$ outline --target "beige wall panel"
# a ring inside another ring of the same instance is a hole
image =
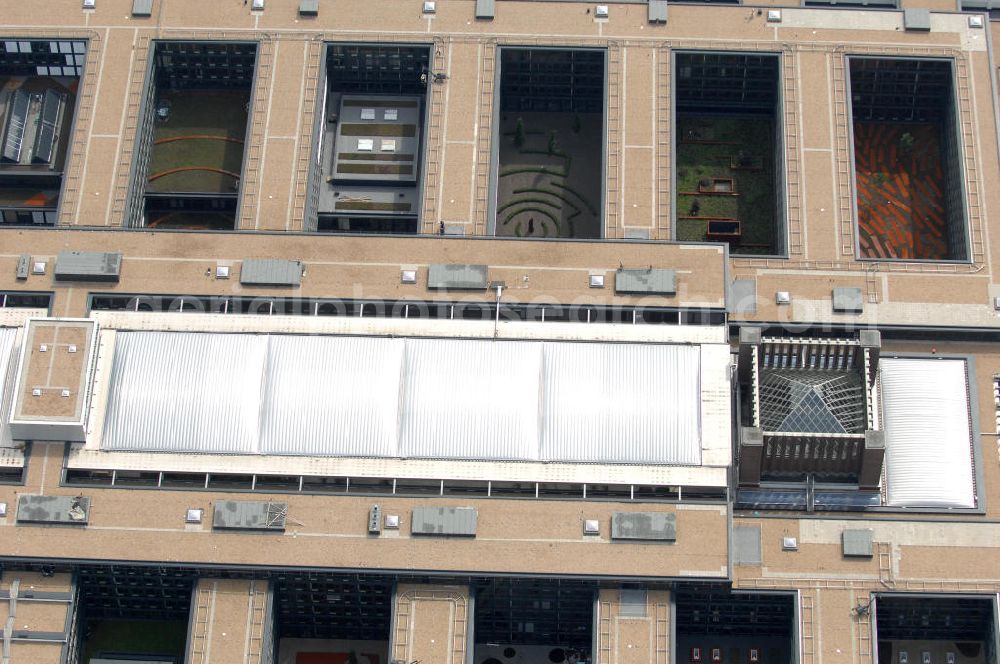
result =
[[[109,222],[109,199],[112,194],[112,180],[108,166],[117,162],[119,141],[116,137],[91,137],[86,161],[88,165],[84,176],[82,189],[79,196],[79,212],[74,221],[74,225],[97,226],[106,226]]]
[[[670,9],[669,20],[665,25],[650,25],[647,21],[647,7],[643,4],[612,5],[609,21],[602,26],[601,36],[613,39],[630,36],[657,39],[703,38],[717,40],[722,36],[718,28],[722,21],[727,25],[725,39],[734,41],[732,48],[740,51],[740,41],[773,40],[772,26],[766,24],[764,16],[756,16],[748,20],[749,9],[737,6],[690,6],[690,11],[679,12],[675,6]]]
[[[602,26],[593,19],[593,7],[583,4],[561,7],[557,17],[552,14],[553,3],[547,2],[523,4],[512,6],[497,2],[495,21],[475,21],[474,16],[474,2],[464,0],[457,2],[442,2],[437,5],[437,14],[431,22],[430,31],[437,33],[446,32],[477,32],[485,34],[506,34],[512,43],[526,43],[523,38],[518,39],[517,34],[530,35],[530,41],[544,44],[547,36],[586,36],[597,37],[607,25]],[[400,5],[404,8],[413,6],[418,16],[422,2],[407,0]],[[645,11],[643,7],[643,21],[645,21]]]
[[[809,260],[832,261],[837,259],[839,251],[836,192],[834,178],[835,170],[831,151],[807,151],[803,153],[802,165],[804,174],[805,196],[804,218],[805,222],[807,246],[806,255]]]
[[[804,133],[802,147],[806,149],[830,149],[834,146],[832,97],[833,97],[830,59],[842,57],[842,54],[804,51],[798,54],[799,62],[799,77],[802,90],[800,97],[802,108],[801,121]]]
[[[256,23],[255,18],[248,5],[238,2],[200,2],[196,0],[158,0],[154,5],[154,16],[163,25],[183,25],[194,28],[217,29],[217,26],[223,25],[236,29],[253,29]],[[274,3],[295,6],[289,3]]]
[[[67,573],[58,573],[51,576],[44,576],[40,573],[23,571],[7,571],[0,579],[0,589],[9,591],[14,580],[19,580],[19,594],[23,595],[27,591],[62,592],[69,592],[72,588],[72,576]]]
[[[859,647],[858,633],[860,626],[856,623],[859,619],[850,611],[855,605],[852,591],[824,589],[815,591],[814,618],[813,633],[817,635],[812,646],[817,653],[815,664],[855,664],[859,661],[871,661],[872,652],[868,652],[866,660],[857,658]]]
[[[407,297],[437,299],[492,299],[487,293],[443,295],[426,291],[426,271],[421,269],[416,286],[400,285],[398,266],[456,262],[490,264],[491,278],[508,279],[510,298],[529,302],[536,297],[559,295],[569,302],[613,302],[668,305],[687,303],[722,304],[724,281],[722,251],[712,246],[682,247],[628,242],[625,267],[669,267],[678,271],[678,294],[673,297],[614,296],[613,273],[623,259],[622,245],[597,242],[546,243],[542,252],[537,242],[491,241],[436,237],[371,238],[334,236],[221,234],[58,231],[0,229],[0,246],[18,246],[20,235],[30,231],[32,255],[55,255],[68,248],[79,251],[121,251],[125,254],[120,284],[104,284],[93,290],[138,293],[263,295],[270,296]],[[238,282],[238,269],[231,280],[216,280],[205,272],[219,260],[236,266],[241,259],[266,256],[304,260],[308,273],[299,289],[242,288]],[[607,289],[589,289],[585,275],[592,269],[607,271]],[[11,270],[0,273],[0,288],[24,289]],[[29,278],[27,285],[44,290],[52,289],[51,267],[49,275]],[[144,255],[157,260],[141,260]]]
[[[230,493],[88,489],[81,491],[92,499],[91,529],[16,526],[9,517],[6,531],[0,524],[0,538],[8,544],[7,554],[128,559],[146,556],[148,560],[191,561],[229,560],[235,563],[283,564],[292,558],[302,565],[409,569],[419,560],[421,569],[529,571],[557,573],[635,574],[637,570],[654,569],[657,576],[698,575],[724,575],[727,562],[725,509],[676,509],[670,505],[649,506],[652,511],[676,512],[678,538],[676,544],[609,542],[610,515],[615,511],[642,511],[633,505],[600,502],[583,506],[563,501],[409,499],[378,497],[384,513],[401,515],[401,530],[372,539],[365,529],[372,498],[254,493],[253,500],[275,500],[289,503],[289,524],[284,534],[211,532],[212,500],[240,498]],[[410,537],[408,520],[414,506],[475,506],[479,509],[477,538],[471,539]],[[0,487],[0,499],[15,509],[18,493],[42,491],[40,469],[45,471],[45,494],[78,495],[80,488],[57,489],[61,471],[62,445],[36,445],[26,487]],[[183,519],[186,508],[201,507],[208,511],[205,525],[186,529]],[[600,519],[603,534],[598,538],[582,536],[582,519]],[[170,514],[156,532],[146,530],[151,514]],[[109,537],[108,532],[128,533],[127,537]]]
[[[477,134],[477,124],[479,120],[480,84],[480,64],[481,52],[486,49],[495,49],[496,45],[467,42],[453,42],[450,46],[446,72],[449,77],[443,85],[448,86],[445,92],[446,104],[446,141],[473,141]],[[471,171],[467,165],[461,173],[463,181]],[[444,171],[447,186],[450,172],[446,167]]]
[[[906,579],[941,579],[953,581],[974,580],[988,580],[994,582],[1000,581],[1000,574],[995,563],[997,554],[996,549],[979,549],[968,547],[957,546],[953,547],[905,547],[902,551],[899,564],[899,577]]]
[[[256,228],[260,230],[286,230],[290,222],[291,210],[289,206],[294,180],[295,166],[294,161],[297,153],[295,141],[282,138],[272,138],[267,141],[265,157],[260,179],[260,190],[257,221]]]
[[[601,627],[595,636],[597,648],[595,660],[601,664],[668,664],[670,648],[670,592],[647,590],[645,616],[621,616],[620,588],[601,588],[598,597],[598,620]]]
[[[958,8],[956,0],[900,0],[900,9],[923,8],[933,11],[946,12],[955,12]]]
[[[394,659],[407,662],[418,661],[433,662],[443,664],[465,664],[468,649],[473,645],[467,642],[470,614],[469,590],[467,586],[401,584],[396,587],[393,610],[394,614],[392,650]]]
[[[471,221],[472,197],[473,192],[469,178],[473,171],[475,160],[475,145],[468,143],[448,143],[444,149],[444,167],[442,171],[442,193],[439,208],[440,219],[446,222],[454,221],[463,222]],[[447,133],[451,134],[451,124]],[[467,232],[471,232],[471,227]]]
[[[903,31],[900,24],[900,30],[895,32],[875,30],[865,30],[859,33],[857,30],[796,27],[778,28],[777,35],[782,41],[824,43],[831,45],[858,43],[860,34],[863,41],[889,45],[910,46],[914,41],[911,34]],[[946,32],[921,33],[920,45],[949,46],[960,46],[961,40],[957,33]],[[854,18],[862,17],[857,23],[863,30],[865,18],[859,12]],[[845,23],[847,14],[840,23]],[[814,10],[818,11],[831,11],[829,10]]]
[[[46,2],[44,12],[39,12],[39,6],[34,3],[4,3],[3,11],[4,33],[17,34],[13,26],[32,26],[73,27],[79,26],[85,22],[86,16],[81,7],[82,3],[75,0],[54,0]]]
[[[10,653],[10,664],[62,664],[62,644],[56,643],[35,643],[19,641],[11,642]]]
[[[93,117],[93,134],[118,135],[121,131],[128,86],[131,72],[131,61],[134,47],[135,35],[133,30],[110,29],[103,41],[103,50],[96,99],[96,111]],[[98,168],[113,162],[98,162]]]
[[[34,602],[18,599],[17,606],[16,625],[17,629],[26,629],[31,631],[56,632],[63,632],[66,626],[66,611],[69,603],[57,602]],[[22,590],[18,595],[24,595]]]
[[[990,303],[988,289],[989,284],[986,275],[944,279],[930,275],[894,275],[889,278],[888,298],[894,302],[953,303],[980,304],[987,307]],[[948,324],[961,324],[960,320]]]
[[[656,95],[656,74],[654,64],[655,48],[627,47],[622,50],[624,69],[623,79],[624,141],[626,145],[652,145],[654,141],[654,119]]]
[[[195,623],[188,640],[188,661],[210,664],[243,664],[257,662],[258,658],[251,654],[257,642],[251,643],[251,637],[262,633],[262,626],[257,622],[264,613],[263,608],[266,602],[267,582],[260,581],[199,578],[195,588],[195,609],[210,615],[211,623],[204,626]]]
[[[621,205],[623,226],[649,228],[652,240],[655,224],[654,193],[655,187],[655,155],[653,149],[641,148],[626,148],[623,155],[624,169],[624,179]]]
[[[263,104],[267,106],[267,136],[272,137],[279,136],[293,138],[297,137],[302,114],[303,80],[307,72],[305,59],[308,44],[305,40],[299,41],[287,40],[276,44],[274,59],[274,74],[267,99],[254,99],[254,104]]]

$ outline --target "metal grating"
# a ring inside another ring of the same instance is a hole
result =
[[[288,509],[287,503],[256,501],[217,501],[214,505],[213,528],[218,529],[249,530],[266,530],[283,531]]]
[[[394,578],[389,575],[363,575],[310,572],[302,573],[279,574],[276,578],[276,623],[281,638],[305,638],[386,641],[390,633],[392,597]]]
[[[594,621],[594,604],[597,584],[593,582],[534,578],[492,578],[473,581],[475,592],[474,631],[476,643],[501,643],[531,645],[553,645],[590,651]]]
[[[26,495],[21,495],[18,500],[17,523],[42,523],[47,524],[86,525],[89,519],[90,499],[86,497]]]
[[[804,370],[774,370],[761,372],[760,393],[760,416],[761,426],[765,431],[815,433],[863,433],[866,427],[866,400],[864,384],[860,376],[854,372],[831,372]]]
[[[688,587],[681,585],[674,592],[676,607],[676,635],[680,638],[696,635],[775,637],[789,637],[793,634],[795,614],[795,593],[736,593],[724,586],[698,586]]]
[[[986,641],[993,638],[993,632],[995,596],[931,597],[924,595],[910,597],[878,595],[876,599],[877,638],[881,641],[907,639],[961,641]]]
[[[80,566],[76,572],[82,614],[87,620],[102,619],[134,619],[183,620],[188,616],[191,603],[191,594],[196,574],[191,570],[176,568],[146,567],[114,565]]]
[[[486,288],[488,284],[488,265],[446,264],[433,264],[428,266],[428,274],[427,289],[475,290],[481,290]]]
[[[754,566],[762,564],[762,542],[761,529],[758,525],[745,527],[735,526],[732,532],[733,563],[737,565],[747,565]]]
[[[873,555],[873,533],[872,529],[846,529],[842,531],[842,551],[844,556],[849,557],[864,557],[871,558]]]
[[[80,252],[70,252],[60,252],[57,258],[54,276],[57,281],[90,281],[113,282],[119,282],[122,259],[122,253]]]
[[[447,508],[443,507],[419,507],[413,509],[411,519],[411,534],[418,535],[468,536],[475,537],[477,528],[477,509],[470,507]]]
[[[616,272],[615,281],[615,294],[648,294],[671,295],[676,293],[677,280],[675,271],[668,269],[620,269]]]
[[[240,273],[240,285],[265,286],[277,286],[296,287],[300,285],[303,269],[302,262],[294,260],[264,259],[244,259],[242,263]]]
[[[612,515],[612,540],[632,540],[665,541],[672,542],[676,540],[676,515],[672,513],[654,512],[617,512]]]

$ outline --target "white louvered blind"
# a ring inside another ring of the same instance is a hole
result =
[[[890,506],[911,507],[975,507],[975,495],[966,361],[946,359],[883,359],[879,362],[886,447],[887,502]]]

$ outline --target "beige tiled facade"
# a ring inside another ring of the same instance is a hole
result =
[[[197,457],[93,466],[102,453],[41,440],[0,460],[24,473],[0,487],[0,592],[3,663],[84,662],[75,609],[85,606],[81,567],[193,570],[194,582],[184,662],[295,662],[268,650],[267,641],[311,636],[266,628],[282,610],[269,602],[289,571],[391,577],[391,627],[382,638],[389,661],[482,664],[475,626],[482,579],[532,578],[589,583],[593,609],[587,661],[607,664],[703,662],[677,638],[677,591],[708,586],[761,596],[778,592],[795,605],[786,660],[806,664],[875,664],[877,619],[867,612],[874,595],[969,597],[995,605],[1000,588],[1000,456],[995,375],[1000,376],[999,265],[1000,157],[995,41],[1000,22],[975,28],[953,0],[903,0],[900,10],[793,6],[776,0],[752,5],[670,4],[666,23],[649,23],[645,2],[610,4],[606,20],[587,2],[498,0],[492,20],[476,19],[472,0],[438,0],[434,13],[424,13],[421,0],[321,0],[317,16],[302,15],[294,0],[268,0],[259,12],[239,0],[153,0],[151,17],[133,16],[132,0],[97,0],[95,9],[82,9],[78,0],[2,4],[0,39],[85,39],[88,44],[55,228],[0,227],[0,292],[51,293],[46,317],[91,318],[92,295],[316,300],[494,302],[496,287],[452,294],[426,288],[430,265],[488,265],[490,282],[503,282],[505,303],[707,311],[721,343],[737,345],[742,324],[850,338],[862,327],[882,330],[882,355],[969,357],[978,504],[975,509],[815,512],[737,508],[734,457],[701,476],[675,471],[671,483],[696,494],[703,480],[716,494],[647,504],[618,495],[586,498],[324,494],[256,488],[249,497],[209,484],[184,490],[73,485],[68,471],[191,472]],[[953,65],[969,261],[858,260],[846,55],[946,59]],[[675,242],[673,57],[687,50],[762,52],[779,56],[786,246],[779,257],[732,256],[725,245]],[[601,239],[568,241],[503,239],[492,235],[497,49],[503,46],[593,48],[607,53]],[[431,47],[432,71],[448,75],[429,86],[418,235],[317,234],[309,198],[325,43],[415,43]],[[125,229],[151,45],[157,41],[253,41],[258,47],[236,226],[231,232]],[[386,514],[409,514],[413,508],[471,506],[479,510],[476,538],[425,538],[403,529],[372,534],[365,526],[374,503]],[[213,503],[244,498],[287,503],[288,524],[278,533],[218,532],[211,525]],[[86,526],[31,525],[17,522],[21,495],[79,496],[93,501]],[[58,256],[69,251],[122,253],[121,277],[112,284],[54,278]],[[614,513],[649,511],[676,518],[675,543],[616,541],[609,531]],[[302,261],[304,269],[299,287],[243,286],[237,276],[242,261],[264,258]],[[621,294],[613,286],[620,269],[673,269],[677,293]],[[273,461],[290,475],[368,475],[400,480],[380,466],[311,460],[298,469],[289,460]],[[196,314],[134,315],[114,320],[106,329],[206,330]],[[670,334],[608,331],[598,324],[567,338],[600,342],[671,343]],[[873,556],[845,557],[841,533],[853,528],[872,531]],[[734,527],[760,533],[758,559],[735,562]],[[524,471],[482,463],[459,479],[482,482],[516,479]],[[860,288],[863,312],[839,313],[830,305],[833,288]],[[206,462],[247,475],[267,477],[269,461],[226,458]],[[279,315],[257,332],[332,334]],[[592,486],[602,470],[548,469],[556,480]],[[391,472],[451,481],[435,468],[404,459]],[[930,9],[930,31],[905,30],[903,9]],[[47,263],[43,273],[16,276],[22,255]],[[0,309],[0,327],[22,329],[26,315]],[[981,662],[997,662],[996,608],[993,626]],[[617,467],[604,480],[629,487],[628,468]],[[736,281],[753,283],[749,301],[735,302]],[[28,587],[55,593],[50,601],[24,599]],[[203,523],[184,523],[189,508],[205,509]],[[621,593],[646,589],[639,609]],[[536,338],[562,339],[554,322]],[[587,520],[601,524],[597,536],[582,534]],[[607,288],[590,287],[590,275],[605,275]],[[219,265],[234,268],[229,280],[216,278]],[[404,270],[416,270],[416,284],[401,283]],[[778,291],[788,291],[791,304],[777,304]],[[395,335],[375,325],[366,335]]]

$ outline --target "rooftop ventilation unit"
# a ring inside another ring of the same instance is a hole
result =
[[[27,495],[21,495],[18,500],[17,523],[28,523],[74,525],[86,525],[89,519],[90,499],[86,497]]]
[[[477,527],[477,509],[470,507],[447,508],[443,507],[419,507],[413,509],[411,519],[411,534],[415,535],[444,536],[456,536],[475,537]]]
[[[433,264],[428,267],[428,289],[465,290],[485,290],[488,284],[488,265],[438,264]]]
[[[619,269],[616,274],[615,285],[615,293],[620,294],[641,294],[674,295],[676,291],[676,271],[669,269],[640,268],[642,269]]]
[[[88,252],[76,252],[70,251],[60,253],[57,258],[54,276],[57,281],[83,281],[106,282],[119,282],[122,258],[122,253]]]
[[[213,530],[241,530],[284,531],[288,508],[287,503],[256,501],[218,501],[214,503]]]
[[[740,332],[739,375],[741,386],[748,398],[748,415],[741,430],[739,477],[741,485],[758,485],[762,479],[793,480],[809,474],[817,474],[832,480],[855,481],[864,489],[878,487],[884,453],[883,432],[875,430],[874,404],[872,392],[879,361],[880,337],[878,331],[862,331],[857,339],[806,339],[762,338],[760,328],[742,328]]]

